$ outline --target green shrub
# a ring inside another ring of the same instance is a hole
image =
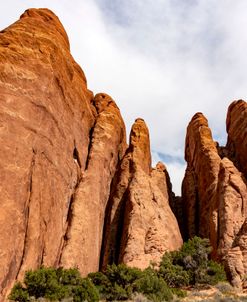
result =
[[[164,254],[160,264],[159,275],[166,281],[169,286],[174,287],[178,287],[185,286],[189,284],[193,285],[198,284],[209,284],[213,285],[218,283],[220,281],[226,281],[226,275],[222,265],[221,265],[216,262],[209,260],[209,256],[212,250],[208,239],[202,239],[198,237],[194,237],[183,244],[183,245],[179,251],[172,252]]]
[[[97,273],[89,274],[89,276],[99,291],[102,299],[106,299],[107,301],[120,300],[127,300],[133,298],[133,294],[140,293],[150,300],[157,302],[164,301],[168,301],[172,298],[172,294],[166,283],[163,279],[158,276],[156,271],[150,268],[143,271],[139,270],[139,269],[127,267],[128,266],[122,264],[118,265],[114,265],[108,266],[105,273]]]
[[[133,285],[135,293],[136,292],[141,293],[145,296],[152,301],[157,302],[166,301],[170,301],[173,297],[172,293],[170,289],[164,280],[157,275],[156,272],[151,269],[146,269],[148,270],[143,271],[143,276],[142,276],[138,279],[137,279]]]
[[[107,267],[105,272],[103,273],[98,272],[89,274],[89,277],[98,289],[102,298],[110,301],[117,300],[126,300],[130,299],[133,293],[133,288],[132,283],[142,276],[142,271],[138,269],[134,268],[130,268],[123,264],[117,265],[113,264],[108,266]]]
[[[75,269],[63,269],[45,268],[43,267],[39,269],[34,271],[27,271],[24,278],[24,285],[17,283],[13,288],[9,297],[10,300],[22,302],[29,302],[32,296],[37,299],[42,297],[47,299],[51,301],[60,301],[66,298],[72,297],[75,302],[83,301],[87,300],[90,301],[95,302],[99,301],[99,296],[98,292],[96,288],[93,284],[90,279],[86,278],[81,278],[80,273]]]
[[[19,282],[17,282],[14,286],[8,298],[9,299],[15,301],[23,302],[27,302],[30,301],[29,295],[26,289],[21,286],[23,285]]]
[[[79,284],[73,287],[72,288],[72,292],[73,302],[77,302],[86,301],[94,302],[99,301],[99,294],[96,288],[89,278],[85,278],[80,280]]]
[[[59,282],[57,276],[56,269],[50,268],[45,268],[43,267],[39,269],[34,271],[27,271],[25,275],[24,282],[25,285],[27,289],[29,296],[33,296],[36,298],[43,297],[51,300],[52,301],[56,300],[60,300],[63,298],[68,296],[68,288],[66,287],[64,288]]]
[[[227,280],[226,273],[224,269],[223,265],[220,264],[214,261],[210,260],[208,263],[207,271],[207,275],[209,276],[208,280],[208,284],[212,285],[216,285],[217,283],[226,281]]]
[[[179,298],[185,298],[187,296],[187,292],[184,290],[177,288],[171,288],[171,290],[172,294],[178,297]]]
[[[163,278],[170,287],[179,287],[188,285],[190,281],[190,277],[188,272],[184,270],[184,268],[183,267],[179,265],[173,264],[173,253],[165,253],[163,257],[162,258],[159,271],[159,275]]]

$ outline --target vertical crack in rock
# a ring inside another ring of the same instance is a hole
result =
[[[97,117],[96,119],[93,126],[91,128],[89,134],[89,140],[88,149],[86,161],[85,168],[86,171],[88,168],[91,156],[91,151],[93,144],[93,139],[94,129],[97,122]]]
[[[69,202],[66,220],[65,225],[66,225],[66,229],[63,238],[62,249],[61,247],[60,254],[58,264],[59,266],[61,263],[61,258],[65,247],[69,238],[69,235],[72,223],[73,215],[73,209],[75,198],[80,182],[82,178],[81,173],[81,165],[79,155],[79,153],[76,147],[74,147],[73,156],[75,163],[78,166],[77,171],[77,180],[72,193],[70,197]]]
[[[121,180],[121,173],[119,172],[121,169],[121,161],[120,161],[117,168],[117,171],[112,181],[111,186],[111,193],[106,207],[102,242],[100,260],[100,270],[105,270],[108,264],[119,264],[119,258],[121,247],[121,242],[123,234],[124,218],[125,208],[129,193],[128,188],[129,184],[131,181],[131,176],[130,174],[127,183],[121,185],[122,189],[120,194],[122,195],[121,199],[117,205],[115,199],[115,194],[119,194],[117,192],[119,188],[118,185]],[[129,152],[127,150],[126,154]]]
[[[25,213],[25,219],[26,223],[25,228],[25,232],[23,248],[20,264],[16,274],[16,279],[18,279],[18,276],[25,258],[26,251],[27,245],[26,246],[27,241],[27,237],[29,220],[29,211],[32,195],[33,176],[33,172],[35,164],[35,158],[36,154],[33,148],[33,154],[31,163],[30,167],[29,178],[28,198],[26,202],[24,211]]]
[[[79,153],[76,147],[74,147],[73,156],[74,161],[77,163],[78,163],[80,170],[82,166],[80,158]]]

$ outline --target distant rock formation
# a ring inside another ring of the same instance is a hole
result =
[[[184,225],[186,239],[196,235],[209,238],[213,247],[213,251],[212,256],[223,261],[233,285],[237,287],[241,287],[247,272],[246,228],[247,208],[247,190],[246,186],[247,158],[247,103],[241,100],[233,102],[230,106],[228,111],[227,120],[228,142],[225,148],[220,147],[214,142],[206,119],[201,113],[197,113],[192,119],[187,129],[185,152],[185,158],[187,162],[187,167],[182,187],[182,195],[184,216],[186,221]]]
[[[148,130],[143,120],[138,119],[133,126],[130,137],[130,147],[126,143],[125,126],[118,108],[114,101],[107,95],[103,93],[95,95],[88,90],[85,75],[70,54],[68,38],[63,27],[56,16],[48,9],[28,9],[17,22],[0,32],[0,140],[1,144],[0,161],[0,240],[0,300],[3,301],[16,279],[22,279],[26,270],[37,268],[42,265],[51,266],[78,267],[83,275],[111,262],[122,262],[143,268],[149,265],[151,261],[159,261],[164,251],[174,250],[181,246],[182,240],[176,219],[169,206],[169,197],[172,193],[167,181],[167,170],[161,162],[155,169],[151,169],[151,161]]]

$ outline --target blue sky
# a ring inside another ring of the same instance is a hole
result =
[[[232,100],[242,98],[247,100],[247,58],[246,54],[247,44],[247,0],[124,0],[76,0],[72,1],[58,0],[47,1],[43,0],[7,0],[0,3],[0,27],[3,28],[15,21],[24,10],[30,7],[48,7],[56,13],[64,25],[70,39],[72,54],[86,73],[89,88],[95,92],[106,92],[114,98],[120,108],[128,129],[137,117],[144,118],[149,127],[154,161],[159,159],[158,152],[165,154],[166,162],[173,184],[174,189],[178,194],[185,166],[183,162],[184,142],[187,125],[194,113],[203,112],[207,117],[215,139],[223,144],[226,138],[225,123],[227,108]]]

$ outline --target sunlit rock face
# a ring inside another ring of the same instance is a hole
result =
[[[183,241],[181,235],[186,239],[197,235],[210,238],[213,248],[212,256],[224,263],[232,283],[237,287],[245,286],[243,281],[247,271],[247,227],[246,212],[247,194],[246,187],[247,165],[247,104],[243,101],[234,101],[229,108],[227,118],[228,141],[226,147],[220,147],[213,139],[207,120],[202,113],[195,114],[187,128],[185,155],[187,167],[182,187],[182,198],[174,196],[166,166],[160,162],[152,169],[151,162],[149,131],[143,119],[138,118],[132,126],[129,142],[127,146],[125,125],[115,101],[105,93],[94,94],[88,89],[84,73],[71,56],[66,32],[57,17],[48,9],[30,9],[25,12],[17,22],[0,32],[0,198],[0,300],[4,301],[15,280],[22,279],[26,270],[46,266],[78,267],[82,275],[105,268],[107,264],[120,263],[145,269],[152,262],[159,262],[164,252],[179,249]]]
[[[0,33],[0,111],[1,115],[0,134],[1,149],[0,158],[1,179],[0,190],[1,199],[0,212],[0,236],[1,240],[0,255],[0,283],[2,295],[11,286],[14,280],[23,276],[24,271],[30,268],[36,268],[43,264],[49,266],[55,266],[59,264],[60,258],[69,224],[73,197],[80,181],[87,162],[90,131],[94,124],[96,114],[93,104],[93,94],[87,89],[85,76],[70,54],[68,39],[63,27],[56,16],[47,9],[32,9],[25,12],[18,21]]]
[[[28,9],[18,21],[0,33],[0,140],[1,144],[0,161],[0,240],[0,301],[4,300],[9,290],[17,279],[22,279],[26,270],[46,266],[78,267],[82,275],[98,270],[103,264],[112,263],[108,252],[114,253],[114,260],[143,268],[149,265],[151,261],[158,261],[164,251],[177,249],[181,246],[182,240],[176,220],[169,206],[170,191],[167,180],[168,175],[165,166],[159,163],[155,169],[151,169],[151,161],[148,130],[143,120],[138,119],[132,128],[130,146],[127,146],[125,126],[119,110],[115,102],[105,93],[94,95],[87,87],[86,79],[83,72],[70,54],[68,37],[61,23],[53,13],[46,9]],[[112,219],[116,208],[118,209],[117,219]]]
[[[136,267],[145,268],[149,265],[151,261],[158,263],[165,252],[178,249],[182,244],[182,240],[177,221],[169,205],[169,188],[167,184],[166,172],[166,168],[162,163],[158,163],[155,169],[151,169],[151,160],[149,135],[147,127],[145,123],[142,119],[137,119],[132,127],[130,135],[130,144],[117,172],[112,189],[110,199],[105,232],[105,239],[102,251],[103,253],[103,269],[109,263],[125,263],[130,266]]]
[[[243,101],[235,101],[230,106],[228,111],[227,120],[228,141],[226,147],[220,147],[213,141],[211,132],[206,119],[201,113],[196,114],[192,119],[187,129],[185,152],[185,158],[187,162],[187,167],[183,183],[182,190],[183,210],[185,219],[184,230],[186,239],[198,235],[204,237],[209,238],[213,247],[212,256],[224,262],[231,281],[237,287],[242,287],[244,276],[247,272],[246,266],[246,235],[247,195],[246,182],[247,148],[247,103]]]

